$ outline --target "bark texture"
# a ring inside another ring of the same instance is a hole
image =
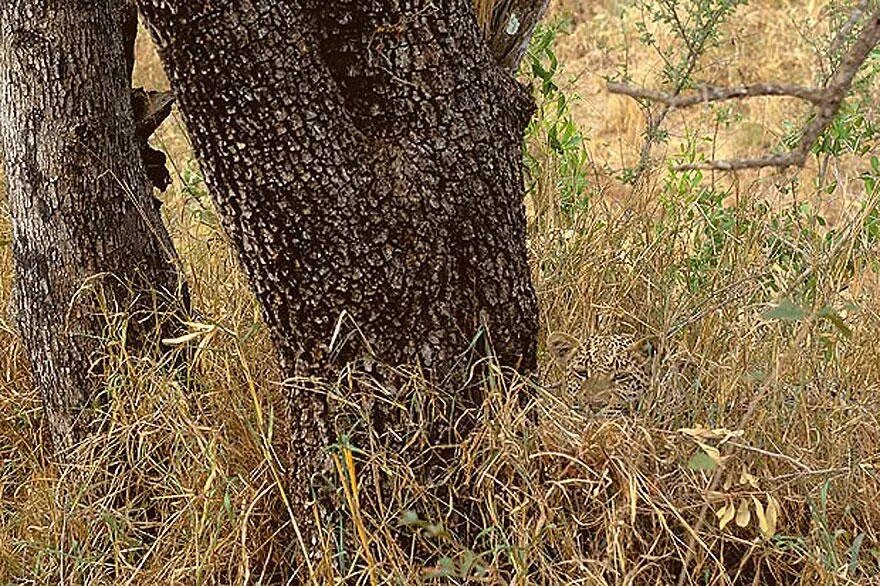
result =
[[[469,0],[271,0],[192,2],[185,0],[138,0],[156,41],[207,181],[260,302],[288,376],[326,375],[345,363],[372,357],[391,364],[415,363],[442,375],[458,362],[478,333],[489,339],[503,364],[530,370],[536,362],[537,309],[526,253],[521,141],[534,107],[529,95],[494,58],[484,40]],[[294,491],[303,502],[311,475],[322,467],[322,449],[329,440],[327,404],[309,385],[292,386]],[[303,521],[312,517],[304,506],[297,514]]]
[[[480,36],[470,5],[466,1],[425,2],[283,2],[255,1],[242,6],[232,1],[203,3],[143,0],[141,6],[158,43],[206,175],[261,301],[289,373],[320,373],[329,365],[329,343],[340,314],[350,314],[375,352],[393,362],[418,362],[429,368],[450,364],[485,323],[504,362],[534,365],[535,303],[526,260],[520,144],[532,107],[527,92],[495,64]]]
[[[393,362],[418,362],[429,368],[449,365],[485,324],[504,362],[530,368],[535,360],[536,309],[526,258],[520,143],[532,109],[527,92],[495,64],[480,36],[470,4],[462,0],[391,2],[338,1],[321,3],[259,0],[242,5],[226,0],[207,4],[168,0],[142,0],[140,4],[158,44],[208,181],[261,302],[289,374],[322,373],[331,364],[329,343],[340,315],[349,314],[376,355]],[[344,358],[363,352],[362,344],[348,344]]]
[[[171,242],[155,206],[138,151],[120,27],[120,6],[112,0],[4,0],[0,5],[0,114],[2,122],[2,144],[13,225],[15,284],[11,307],[29,357],[36,385],[42,390],[47,421],[56,450],[68,449],[91,427],[89,410],[100,390],[100,363],[107,312],[150,310],[165,296],[173,297],[178,285]],[[131,320],[127,336],[133,345],[155,327],[155,321],[140,315]]]
[[[546,13],[549,6],[549,0],[475,0],[475,4],[482,9],[483,25],[487,42],[498,63],[512,72],[517,71],[537,25]]]

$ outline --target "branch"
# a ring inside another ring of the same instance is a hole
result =
[[[663,104],[670,108],[684,108],[716,101],[762,96],[784,96],[797,98],[814,104],[817,110],[815,116],[806,127],[796,148],[786,153],[749,159],[718,160],[677,166],[676,170],[704,169],[726,171],[769,167],[786,168],[792,166],[803,166],[812,147],[825,129],[833,120],[850,90],[855,76],[870,54],[873,48],[880,44],[880,8],[873,13],[851,48],[823,88],[810,88],[794,85],[761,83],[735,87],[707,87],[688,94],[673,95],[620,83],[608,83],[609,93],[619,94]]]
[[[136,41],[138,30],[138,14],[136,6],[129,0],[120,3],[118,10],[120,11],[120,21],[123,39],[123,47],[126,72],[127,79],[131,80],[134,68]]]
[[[167,160],[164,153],[151,147],[148,141],[164,120],[170,116],[174,102],[173,93],[133,88],[131,95],[132,108],[135,121],[135,134],[147,176],[154,187],[164,192],[171,183],[172,179],[166,165]]]
[[[144,88],[134,88],[131,95],[133,112],[136,126],[136,134],[139,139],[145,141],[149,139],[166,118],[170,116],[174,102],[174,95],[168,91],[145,90]]]
[[[869,0],[861,0],[857,6],[853,8],[848,19],[836,34],[831,44],[828,54],[834,56],[842,49],[853,30],[868,9],[869,5]]]
[[[818,104],[823,100],[825,90],[791,85],[782,85],[761,83],[734,87],[725,87],[705,86],[691,93],[675,95],[620,83],[609,83],[607,87],[608,91],[613,94],[625,95],[635,98],[663,104],[675,108],[685,108],[705,103],[750,97],[769,96],[790,96],[800,98]]]

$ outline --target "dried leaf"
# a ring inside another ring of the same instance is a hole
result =
[[[743,470],[740,476],[739,483],[741,485],[748,485],[755,489],[759,489],[758,483],[758,479],[753,475]]]
[[[168,346],[181,345],[196,339],[202,335],[202,332],[193,332],[174,338],[168,338],[162,339],[162,343]]]
[[[768,529],[769,537],[772,537],[776,533],[778,526],[778,521],[781,510],[778,501],[771,495],[767,495],[767,501],[766,514],[768,525]]]
[[[735,521],[737,526],[744,529],[749,524],[751,517],[749,502],[746,498],[742,498],[736,513]]]
[[[720,428],[710,429],[699,426],[694,428],[680,428],[678,431],[697,440],[717,440],[723,442],[735,437],[740,437],[744,435],[745,431],[741,430],[732,431],[725,428]]]
[[[191,329],[196,330],[207,332],[213,331],[217,328],[216,324],[207,324],[196,322],[184,321],[183,323]]]
[[[723,486],[724,491],[729,491],[732,486],[733,482],[733,474],[731,473],[727,473],[729,474],[726,474]]]
[[[753,496],[752,499],[754,503],[760,531],[763,537],[766,539],[772,538],[776,531],[776,517],[775,513],[769,516],[765,512],[763,504],[759,501],[757,497]]]
[[[630,517],[630,522],[635,527],[637,514],[638,494],[635,478],[634,476],[630,476],[629,481],[629,495]]]
[[[214,336],[217,330],[213,327],[211,330],[206,332],[203,338],[200,342],[197,348],[197,352],[201,352],[207,347]]]
[[[716,515],[719,520],[719,529],[723,530],[730,521],[733,520],[736,513],[736,509],[733,503],[728,503],[716,511]]]

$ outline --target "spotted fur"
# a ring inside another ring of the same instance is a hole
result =
[[[555,333],[548,338],[547,347],[553,361],[565,372],[566,382],[565,388],[571,398],[587,404],[592,410],[610,414],[632,410],[650,386],[651,359],[652,353],[651,345],[624,334],[596,335],[580,340],[566,334]]]

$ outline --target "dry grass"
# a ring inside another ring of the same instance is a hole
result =
[[[350,416],[341,423],[335,483],[343,515],[324,546],[336,562],[316,570],[316,583],[461,583],[480,580],[490,584],[675,584],[686,561],[685,584],[869,584],[880,572],[880,367],[877,245],[864,237],[858,200],[866,197],[857,176],[868,167],[863,157],[834,161],[837,189],[818,201],[807,169],[798,187],[780,195],[789,178],[763,171],[702,182],[726,194],[726,222],[720,229],[707,218],[696,188],[671,180],[663,164],[652,169],[636,191],[618,181],[610,170],[636,160],[644,121],[633,103],[601,92],[601,77],[623,60],[622,39],[629,34],[633,78],[651,84],[656,63],[620,23],[617,2],[560,2],[575,13],[573,34],[560,39],[559,56],[576,78],[569,89],[583,96],[574,113],[589,140],[590,201],[570,209],[560,207],[560,167],[537,135],[531,147],[543,170],[531,199],[530,243],[544,332],[562,330],[578,336],[610,327],[652,337],[658,344],[654,385],[634,416],[612,420],[596,417],[575,397],[561,396],[549,365],[541,383],[496,374],[484,382],[488,395],[478,430],[460,446],[453,470],[439,470],[431,485],[402,454],[430,448],[418,433],[438,392],[414,374],[403,389],[385,389],[346,372],[328,390]],[[165,214],[184,262],[204,331],[191,345],[199,349],[181,373],[133,356],[115,356],[106,383],[115,398],[106,433],[81,448],[84,467],[59,469],[42,450],[41,410],[16,335],[4,316],[0,326],[0,584],[198,584],[281,583],[288,577],[296,546],[284,488],[285,409],[271,348],[256,305],[204,191],[179,119],[157,137],[175,162],[177,181],[165,197]],[[722,81],[779,78],[812,81],[812,49],[792,30],[790,15],[820,16],[821,2],[753,2],[736,26],[736,49],[719,51],[701,76]],[[789,105],[769,100],[741,105],[746,119],[717,141],[719,155],[754,154],[775,145]],[[351,389],[398,401],[412,412],[412,423],[395,442],[365,426],[361,399]],[[679,429],[704,427],[743,433],[701,440],[726,460],[717,472],[688,466],[699,445]],[[792,284],[796,300],[809,306],[806,318],[795,322],[764,319],[768,305]],[[793,210],[804,200],[826,209],[840,237],[835,247],[824,246],[821,230]],[[677,151],[687,130],[712,127],[706,112],[671,118],[669,154]],[[753,497],[763,505],[778,502],[781,512],[773,538],[760,534]],[[721,530],[715,511],[745,501],[752,517],[741,527],[733,521]],[[0,244],[0,305],[5,306],[10,288],[10,247]],[[165,83],[145,42],[139,77],[151,86]],[[811,309],[836,307],[849,335]],[[793,213],[795,229],[769,220],[783,212]],[[781,262],[777,253],[781,245],[803,264]],[[8,242],[10,229],[0,222],[0,243]],[[394,447],[411,439],[407,452]]]

